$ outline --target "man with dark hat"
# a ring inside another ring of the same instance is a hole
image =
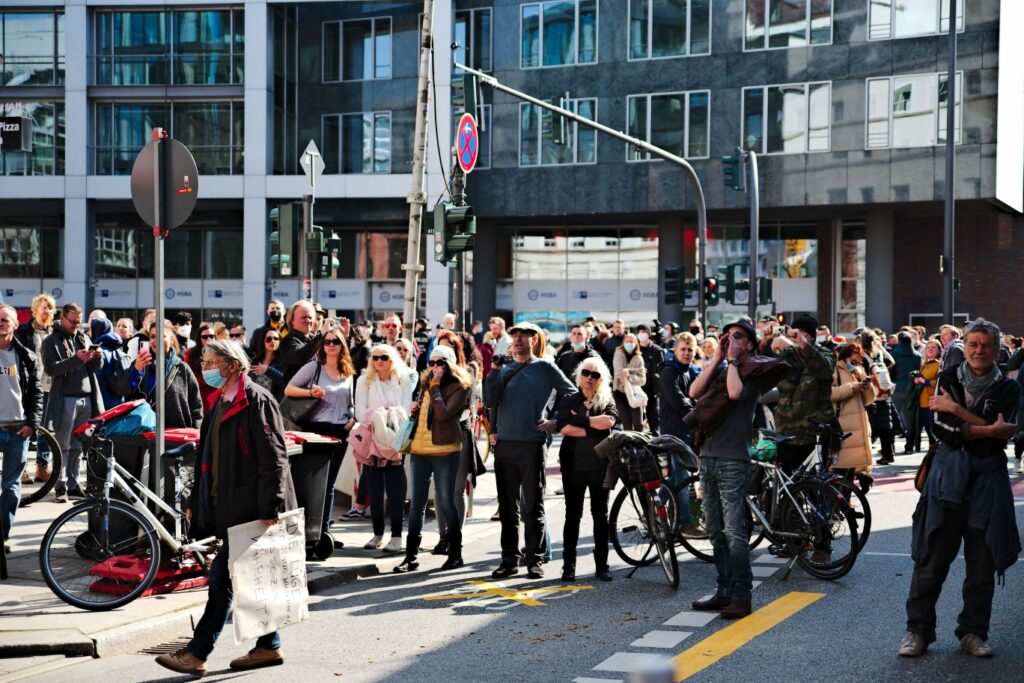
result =
[[[791,328],[795,333],[793,339],[783,336],[777,337],[772,345],[777,357],[793,367],[778,386],[779,398],[775,413],[776,429],[781,434],[796,438],[778,446],[779,464],[789,474],[798,467],[814,449],[817,441],[817,431],[811,420],[830,422],[834,416],[831,392],[834,368],[834,361],[829,353],[814,343],[818,325],[817,320],[806,314],[793,320]]]

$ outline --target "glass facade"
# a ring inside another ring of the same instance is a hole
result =
[[[629,0],[629,59],[635,60],[710,54],[711,0]]]
[[[521,68],[530,68],[592,63],[597,62],[597,0],[555,0],[550,2],[523,4],[521,8]]]
[[[629,96],[627,102],[628,134],[646,141],[681,157],[694,158],[708,157],[709,151],[709,130],[710,120],[709,107],[710,91],[667,93]],[[644,151],[627,144],[627,160],[634,161],[658,159]]]
[[[553,113],[536,105],[520,103],[520,137],[519,166],[586,164],[596,163],[596,131],[571,121],[565,121],[566,144],[556,144],[554,133],[554,117]],[[566,108],[584,118],[596,121],[596,98],[568,100]]]
[[[830,150],[831,139],[831,83],[809,83],[743,88],[743,145],[761,154],[821,152]]]
[[[946,73],[905,75],[867,80],[867,109],[866,148],[897,148],[931,146],[946,143],[946,133],[948,92],[948,77]],[[963,74],[959,71],[956,76],[956,86],[954,120],[954,141],[959,145],[961,136]]]
[[[492,12],[491,8],[455,11],[455,17],[453,39],[459,46],[455,52],[455,62],[483,71],[490,71],[492,67]]]
[[[123,11],[98,11],[93,14],[95,40],[94,51],[95,83],[101,85],[210,85],[239,84],[244,83],[244,11],[240,9],[212,9],[162,10],[135,9]]]
[[[29,175],[40,176],[64,175],[65,169],[65,131],[64,106],[62,102],[18,102],[8,101],[0,104],[0,116],[25,117],[32,120],[33,148],[31,152],[0,151],[0,175],[17,176]]]
[[[322,147],[324,151],[325,172],[331,174],[339,173],[348,174],[391,173],[391,114],[387,112],[367,112],[363,113],[325,115],[323,118]]]
[[[129,175],[140,149],[150,142],[152,128],[167,129],[171,137],[180,141],[191,150],[201,174],[218,175],[239,174],[243,172],[244,110],[242,101],[199,102],[178,101],[174,102],[98,102],[94,103],[95,137],[93,148],[96,175]]]
[[[868,17],[868,37],[872,40],[884,40],[948,33],[949,29],[950,0],[901,0],[897,2],[890,0],[869,0]],[[965,0],[957,0],[957,17],[956,30],[961,33],[964,29]]]
[[[322,28],[323,42],[323,81],[327,82],[390,79],[392,63],[392,34],[390,16],[377,18],[324,23]]]
[[[298,32],[296,22],[297,7],[271,7],[270,18],[273,28],[273,150],[273,173],[278,174],[296,174],[300,172],[298,161]]]
[[[64,44],[64,16],[63,12],[43,11],[0,11],[0,86],[8,87],[25,86],[59,86],[64,84],[65,49]]]
[[[836,328],[834,332],[838,334],[852,334],[853,330],[865,326],[866,302],[866,230],[863,223],[843,222],[840,261],[838,268],[840,277],[839,285]]]
[[[239,279],[243,278],[241,257],[244,247],[242,228],[188,227],[175,229],[174,240],[166,240],[165,257],[165,277],[177,279]],[[153,239],[149,230],[123,226],[126,216],[98,215],[94,235],[94,259],[93,276],[99,278],[152,278],[153,254]]]
[[[45,217],[14,215],[5,217],[0,225],[0,278],[63,278],[63,225],[59,217]]]
[[[746,0],[744,50],[780,49],[832,43],[832,0]]]

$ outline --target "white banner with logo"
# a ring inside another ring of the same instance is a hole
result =
[[[202,280],[193,280],[169,279],[164,281],[164,294],[166,310],[170,312],[168,318],[172,317],[174,312],[183,309],[193,309],[202,307]]]
[[[305,565],[304,510],[300,509],[281,514],[275,525],[267,526],[260,520],[228,528],[229,552],[229,568],[234,594],[232,610],[235,642],[239,644],[309,618],[308,605],[309,598]]]
[[[624,280],[618,281],[618,311],[658,311],[658,283],[656,279],[650,280]]]
[[[588,310],[611,311],[617,310],[619,297],[619,284],[617,280],[571,280],[567,282],[568,296],[568,308],[575,310]]]
[[[133,279],[112,279],[98,279],[95,291],[95,304],[97,308],[137,308],[137,281]]]
[[[404,307],[404,284],[400,282],[375,282],[370,285],[370,299],[369,308],[376,312],[393,311],[401,312]]]
[[[316,280],[317,291],[317,301],[327,309],[362,310],[366,309],[368,289],[366,281],[353,279]]]
[[[300,280],[290,279],[279,279],[274,281],[273,287],[271,289],[271,299],[278,299],[282,301],[287,308],[290,304],[300,299],[302,289]]]
[[[243,307],[244,303],[243,285],[241,280],[208,280],[203,282],[204,307],[210,309],[238,309]]]
[[[566,280],[520,280],[514,284],[513,302],[515,310],[565,310],[567,302],[568,287]]]

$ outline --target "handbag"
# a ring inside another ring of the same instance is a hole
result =
[[[408,417],[397,430],[391,447],[396,451],[407,454],[410,453],[412,443],[416,429],[417,421],[415,417]]]
[[[631,408],[645,408],[648,403],[648,398],[641,387],[626,380],[624,393]]]
[[[306,422],[319,405],[321,399],[312,396],[296,398],[285,396],[280,403],[280,411],[283,418],[289,420],[297,425],[302,425]],[[320,378],[321,370],[321,365],[317,362],[317,368],[308,389],[317,384]]]
[[[937,449],[938,441],[934,441],[929,448],[925,456],[922,460],[914,477],[914,481],[915,489],[919,492],[923,492],[929,471]]]

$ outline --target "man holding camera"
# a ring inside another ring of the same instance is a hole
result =
[[[528,576],[533,579],[542,578],[542,543],[544,539],[544,516],[543,497],[545,454],[547,436],[555,427],[555,421],[543,419],[543,412],[553,392],[560,398],[575,391],[575,387],[555,365],[533,355],[533,342],[540,329],[529,322],[516,324],[509,331],[511,338],[510,357],[495,355],[483,389],[485,405],[496,414],[495,472],[500,513],[502,558],[500,566],[492,573],[492,578],[503,579],[518,573],[518,565],[522,555],[519,543],[519,509],[522,496]]]

